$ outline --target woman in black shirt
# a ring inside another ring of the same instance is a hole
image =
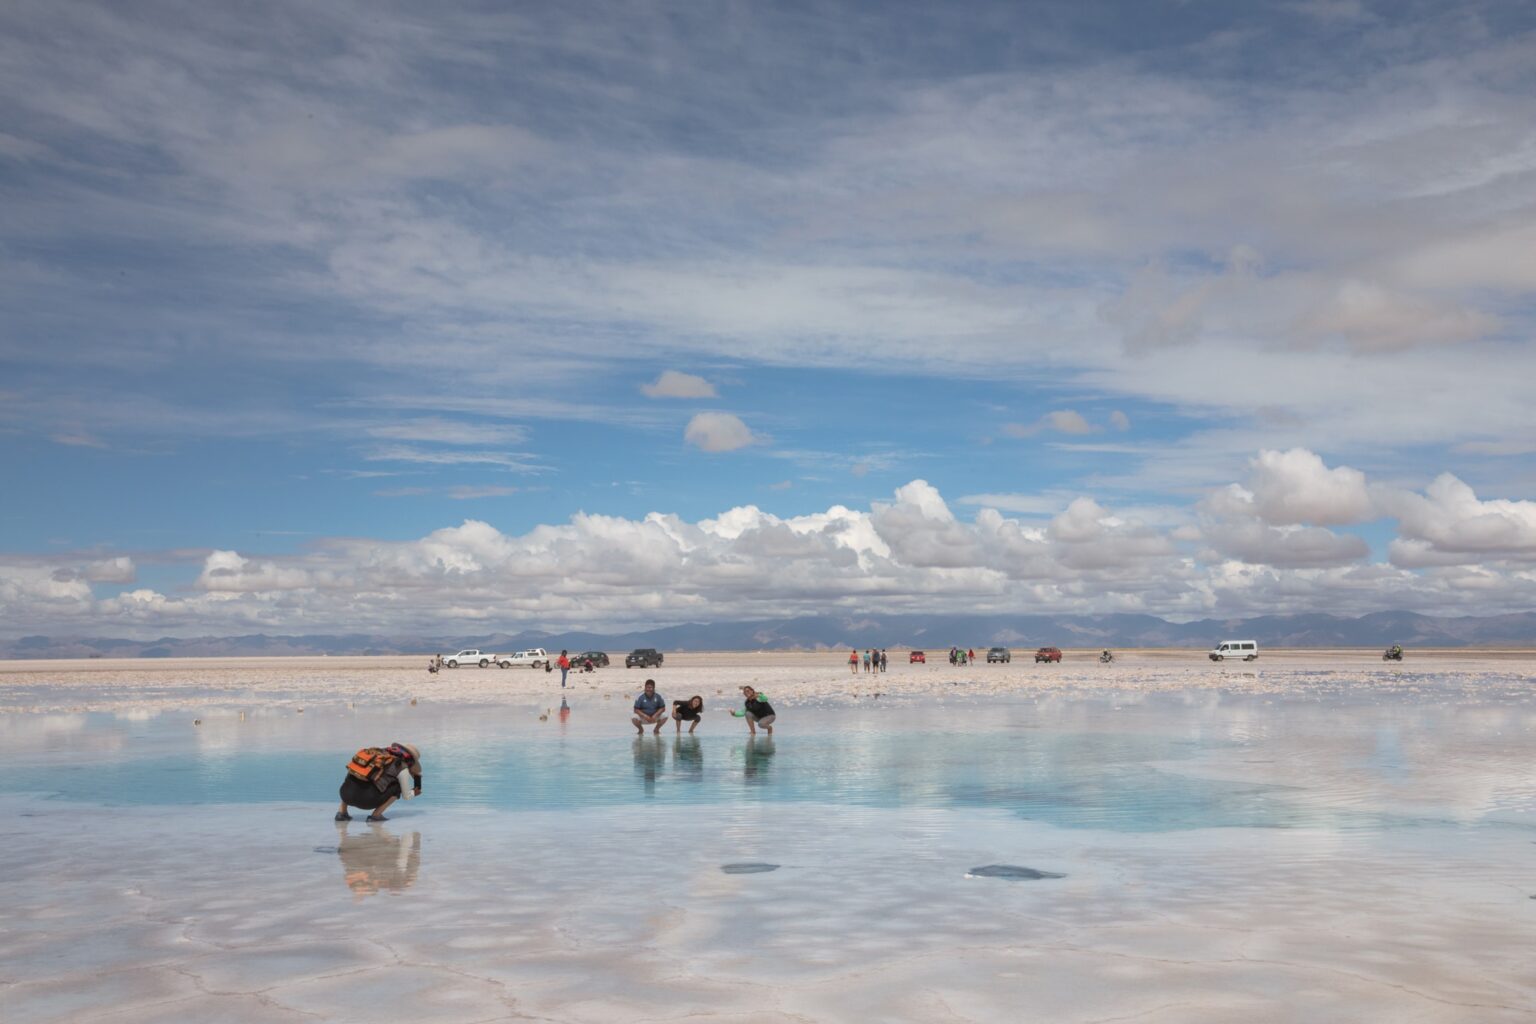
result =
[[[696,695],[685,701],[674,701],[674,709],[673,718],[677,731],[681,733],[681,723],[686,720],[690,723],[689,733],[692,734],[701,720],[704,703],[701,696]]]

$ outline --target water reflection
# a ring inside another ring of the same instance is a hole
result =
[[[754,785],[766,785],[770,777],[769,772],[775,750],[774,740],[770,737],[761,739],[751,736],[746,743],[743,767],[743,776],[745,781]]]
[[[394,834],[381,824],[368,825],[365,830],[351,831],[346,823],[340,823],[337,851],[342,863],[346,885],[359,901],[382,891],[400,892],[415,884],[420,867],[421,855],[421,834],[415,830],[407,836]]]
[[[692,736],[677,736],[673,743],[673,759],[674,773],[678,778],[697,783],[703,781],[704,765],[703,753],[700,739]]]
[[[637,737],[633,742],[633,750],[635,773],[641,778],[644,791],[647,798],[655,797],[657,777],[665,763],[665,748],[659,738],[653,735],[644,737]]]

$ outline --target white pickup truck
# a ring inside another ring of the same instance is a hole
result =
[[[457,668],[462,666],[475,665],[482,668],[486,668],[493,664],[506,669],[513,663],[504,656],[481,651],[477,649],[467,649],[443,658],[443,664],[449,668]]]
[[[507,657],[506,661],[498,661],[501,667],[526,666],[536,669],[545,668],[552,660],[543,648],[535,648],[521,651]]]

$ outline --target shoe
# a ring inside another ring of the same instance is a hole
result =
[[[369,815],[366,819],[366,821],[374,823],[384,822],[389,820],[387,817],[375,815]]]
[[[334,821],[341,822],[352,820],[351,816],[345,812],[338,812],[335,816]]]

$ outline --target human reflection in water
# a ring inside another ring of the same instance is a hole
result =
[[[649,737],[637,737],[633,742],[634,761],[636,774],[641,778],[646,797],[650,798],[654,796],[657,777],[664,764],[665,748],[656,736]]]
[[[561,706],[558,715],[558,720],[562,728],[562,733],[570,716],[571,710],[567,702],[566,698],[562,697]]]
[[[767,780],[767,776],[775,750],[773,737],[760,738],[753,736],[748,739],[745,749],[744,766],[744,780],[750,784],[764,784]]]
[[[416,883],[421,861],[421,833],[413,830],[408,836],[394,834],[382,825],[372,824],[365,830],[351,831],[345,823],[338,825],[339,839],[337,850],[342,863],[345,883],[359,901],[382,892],[401,892]]]
[[[700,783],[703,777],[703,758],[700,740],[693,736],[677,736],[673,743],[673,757],[675,773],[681,778]]]

